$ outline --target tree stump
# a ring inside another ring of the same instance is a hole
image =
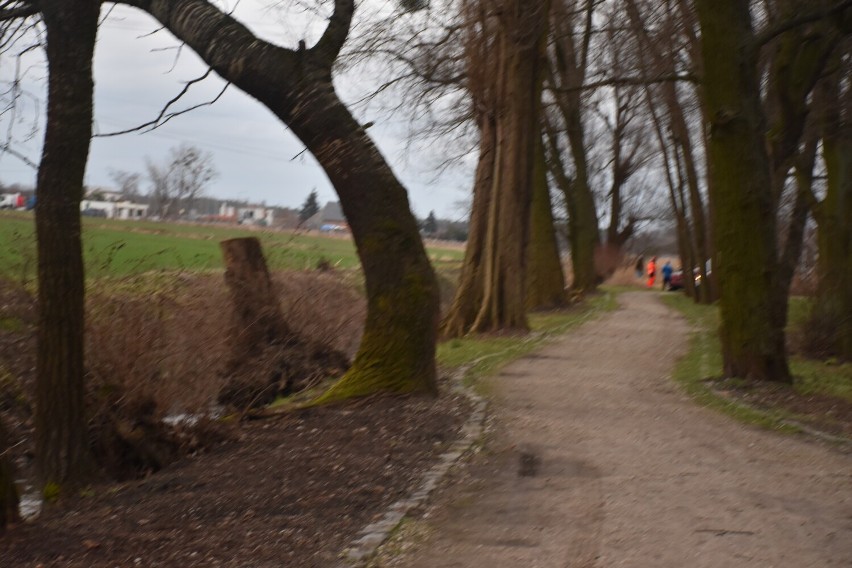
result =
[[[251,237],[227,240],[220,243],[226,267],[225,277],[234,309],[234,321],[232,332],[231,353],[225,369],[227,382],[219,394],[219,402],[243,408],[261,406],[273,401],[276,396],[289,394],[305,387],[309,382],[340,374],[348,367],[348,360],[344,355],[323,344],[306,341],[291,330],[283,316],[258,239]]]
[[[226,268],[225,277],[234,310],[234,343],[232,349],[232,360],[240,360],[260,352],[266,345],[283,339],[292,335],[283,317],[273,287],[259,240],[253,236],[222,241],[220,244]]]

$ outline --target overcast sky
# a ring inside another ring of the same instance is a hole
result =
[[[85,182],[90,186],[111,186],[110,170],[144,173],[146,158],[158,164],[165,161],[170,149],[185,142],[212,153],[219,175],[207,192],[213,197],[242,199],[298,208],[315,187],[322,202],[338,199],[321,168],[283,124],[262,105],[231,86],[215,104],[176,118],[152,132],[93,139]],[[178,42],[165,31],[150,35],[159,26],[143,12],[124,7],[116,7],[100,29],[95,59],[95,132],[103,133],[126,129],[155,118],[164,104],[179,92],[185,82],[201,76],[206,68],[188,47],[176,59]],[[469,168],[457,168],[435,180],[439,155],[411,157],[404,152],[406,126],[402,121],[378,114],[360,118],[376,123],[369,132],[408,190],[414,213],[422,219],[433,209],[440,218],[461,219],[464,214],[458,204],[469,196]],[[285,17],[267,10],[269,0],[241,0],[234,15],[262,38],[291,48],[298,37],[307,37],[309,46],[322,19],[289,15]],[[40,99],[19,110],[15,130],[16,150],[37,162],[43,133],[40,129],[29,141],[24,140],[36,115],[39,129],[43,123],[39,105],[44,103],[43,87],[46,75],[41,63],[29,70],[26,87]],[[35,172],[19,160],[7,155],[0,157],[0,182],[34,185]],[[214,98],[225,83],[213,76],[194,88],[182,107]],[[15,62],[8,54],[0,57],[0,80],[7,82],[13,75]],[[358,79],[349,75],[337,81],[341,93],[358,91],[346,84]],[[9,121],[0,117],[0,127],[5,133]],[[378,4],[388,4],[390,0],[372,0]]]

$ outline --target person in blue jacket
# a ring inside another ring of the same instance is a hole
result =
[[[673,271],[673,267],[668,260],[664,265],[661,272],[663,277],[662,288],[664,290],[668,290],[671,285],[671,279]]]

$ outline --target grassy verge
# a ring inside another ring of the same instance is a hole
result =
[[[720,411],[742,421],[776,430],[792,432],[801,430],[793,422],[798,421],[799,416],[783,408],[758,409],[744,403],[732,396],[726,396],[725,391],[712,388],[722,376],[722,365],[721,348],[717,334],[718,322],[718,307],[697,305],[684,295],[674,294],[664,296],[665,303],[681,312],[693,327],[688,353],[677,364],[673,377],[696,401],[703,405]],[[852,365],[839,365],[790,357],[790,367],[795,379],[791,394],[799,396],[823,395],[852,400]],[[794,301],[790,312],[800,309]],[[736,388],[736,383],[728,380],[727,385]]]
[[[617,304],[615,292],[606,289],[602,293],[589,298],[579,305],[564,310],[530,314],[531,333],[524,336],[477,336],[445,341],[438,346],[437,357],[438,363],[443,372],[453,375],[462,374],[463,385],[483,389],[480,378],[494,373],[504,365],[533,351],[548,341],[589,320],[615,308]]]
[[[673,294],[662,297],[665,303],[681,312],[693,327],[688,352],[677,364],[673,376],[674,380],[682,386],[689,395],[701,405],[723,412],[741,421],[777,430],[792,431],[797,429],[783,423],[785,415],[779,412],[768,412],[755,409],[734,399],[723,396],[711,387],[713,381],[721,377],[722,373],[721,348],[717,333],[718,323],[718,308],[714,306],[699,305],[683,294]]]

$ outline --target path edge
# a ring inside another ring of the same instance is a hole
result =
[[[389,506],[380,519],[364,527],[350,544],[343,550],[338,568],[359,568],[365,566],[376,554],[380,546],[384,544],[409,513],[423,507],[450,471],[479,441],[485,429],[485,423],[488,413],[488,401],[468,388],[458,386],[455,390],[468,397],[473,405],[470,415],[459,431],[460,436],[448,449],[438,457],[434,465],[424,473],[412,492]]]

